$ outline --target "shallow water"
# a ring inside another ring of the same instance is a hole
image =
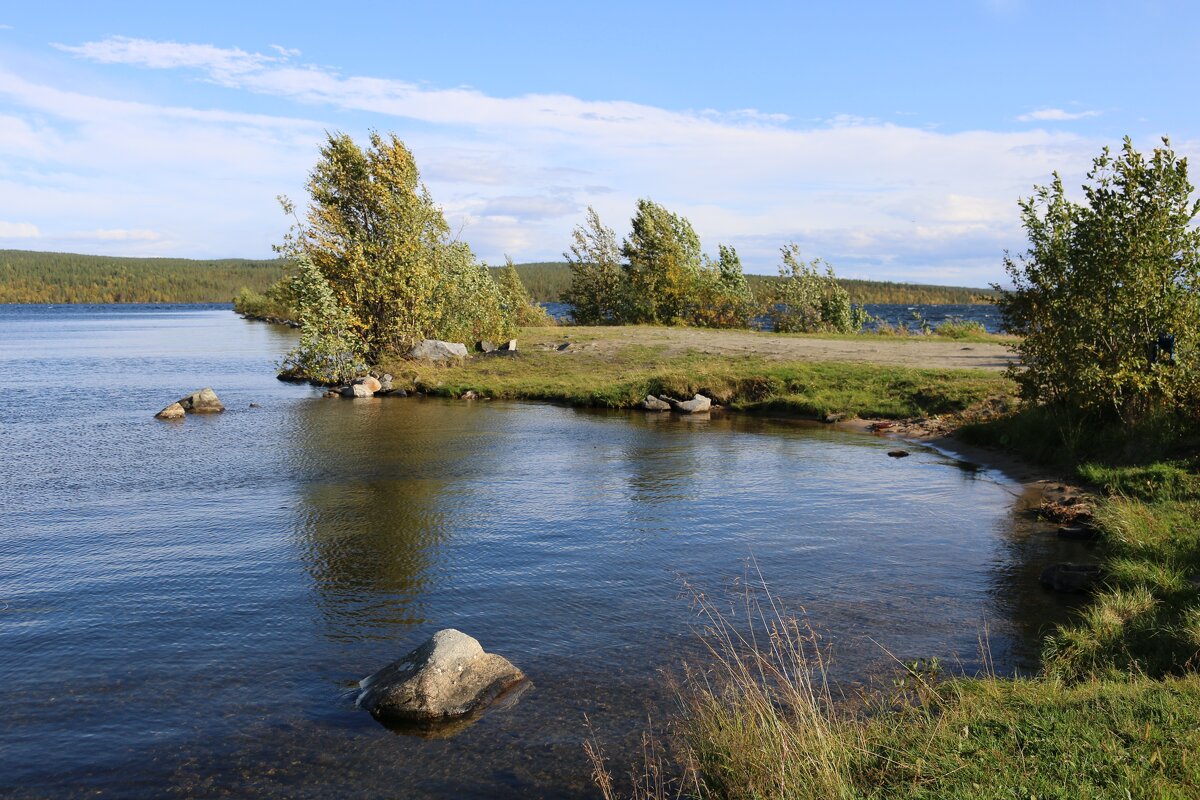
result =
[[[1037,569],[1064,548],[1014,515],[1015,483],[915,446],[909,459],[887,458],[896,442],[799,423],[732,417],[704,420],[526,404],[409,399],[325,400],[315,390],[276,382],[272,368],[294,334],[210,307],[0,307],[0,796],[593,797],[582,749],[586,715],[617,765],[632,759],[640,726],[671,711],[661,675],[698,656],[694,612],[681,592],[684,583],[736,608],[737,585],[757,568],[786,606],[804,612],[833,648],[836,677],[855,682],[890,670],[891,660],[934,656],[976,671],[979,639],[985,628],[997,670],[1032,669],[1040,636],[1064,608],[1036,588]],[[392,734],[352,705],[354,683],[444,627],[458,627],[524,668],[535,685],[513,708],[488,714],[454,739],[430,740]],[[151,416],[181,394],[211,384],[230,410],[167,424]]]

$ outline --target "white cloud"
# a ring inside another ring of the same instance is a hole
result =
[[[1019,121],[1025,122],[1036,121],[1070,121],[1099,116],[1101,112],[1093,110],[1071,112],[1057,108],[1046,108],[1024,114],[1017,117]]]
[[[68,238],[91,240],[124,242],[128,241],[145,242],[153,242],[162,239],[161,235],[153,231],[147,230],[99,229],[94,231],[72,234]]]
[[[328,113],[335,119],[397,132],[413,150],[435,197],[445,208],[453,228],[492,263],[506,252],[523,261],[558,257],[587,204],[594,205],[608,225],[623,231],[637,197],[649,196],[690,217],[711,251],[719,241],[735,244],[752,271],[772,272],[780,245],[792,239],[844,270],[888,278],[944,274],[981,283],[998,277],[1003,249],[1022,246],[1015,201],[1056,170],[1080,176],[1101,144],[1075,134],[1043,131],[949,133],[846,115],[807,124],[762,109],[677,111],[618,100],[589,100],[563,95],[490,96],[469,87],[444,89],[391,78],[347,75],[297,62],[297,52],[273,45],[274,56],[231,48],[116,37],[61,49],[93,62],[192,71],[231,88],[292,101],[310,117]],[[63,91],[0,71],[0,218],[21,212],[10,186],[49,221],[76,214],[97,230],[157,231],[156,241],[112,240],[110,244],[175,250],[182,255],[211,255],[218,242],[224,253],[263,257],[285,228],[272,200],[281,191],[301,200],[298,186],[311,166],[325,127],[321,120],[117,101]],[[33,180],[17,175],[31,162],[43,172]]]
[[[38,227],[30,223],[17,223],[0,220],[0,239],[23,239],[38,238],[40,234]]]

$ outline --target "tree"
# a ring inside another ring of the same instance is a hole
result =
[[[695,291],[702,263],[700,242],[690,222],[648,199],[640,199],[632,223],[631,235],[622,245],[629,290],[629,321],[674,324],[688,320],[696,304]]]
[[[780,278],[769,291],[766,313],[776,332],[813,332],[828,331],[850,333],[858,331],[865,322],[865,313],[851,304],[848,292],[838,283],[832,266],[820,259],[803,262],[799,245],[793,243],[781,248],[782,263],[779,268]]]
[[[602,224],[596,211],[589,205],[585,224],[577,226],[572,233],[572,243],[568,252],[563,253],[571,269],[571,285],[561,299],[572,306],[572,315],[576,323],[585,325],[606,324],[618,324],[625,321],[626,291],[625,278],[615,232]]]
[[[1010,372],[1027,400],[1132,423],[1151,410],[1183,408],[1197,400],[1196,338],[1200,330],[1200,234],[1192,224],[1200,205],[1192,201],[1186,159],[1177,158],[1166,138],[1147,161],[1126,137],[1118,157],[1105,148],[1095,160],[1083,187],[1085,203],[1069,201],[1057,172],[1050,186],[1036,186],[1033,196],[1020,202],[1022,220],[1030,248],[1016,260],[1006,256],[1004,265],[1014,288],[1000,291],[999,304],[1007,330],[1024,337],[1016,347],[1021,363]]]
[[[715,262],[705,255],[704,265],[699,272],[695,292],[696,299],[691,321],[695,324],[710,327],[747,327],[754,311],[753,296],[745,277],[739,257],[733,247],[722,244],[718,246],[718,257]]]
[[[542,306],[533,302],[512,260],[506,256],[506,266],[500,270],[498,279],[503,307],[508,314],[512,316],[518,326],[524,327],[543,326],[552,324],[550,316]]]
[[[465,245],[451,240],[446,220],[420,181],[413,155],[393,133],[386,138],[372,131],[368,149],[360,149],[348,135],[330,133],[306,185],[311,200],[302,223],[299,219],[278,250],[292,257],[306,256],[326,281],[339,307],[346,312],[349,326],[361,342],[360,350],[368,363],[376,363],[388,351],[400,351],[423,338],[445,338],[466,333],[503,339],[513,324],[500,310],[498,291]],[[281,197],[286,212],[293,213],[291,202]]]
[[[366,369],[361,337],[357,335],[353,318],[348,309],[339,302],[328,282],[308,255],[301,254],[296,261],[297,271],[290,281],[290,294],[294,301],[301,326],[300,340],[297,347],[285,356],[281,370],[285,375],[304,376],[330,384],[347,382]]]

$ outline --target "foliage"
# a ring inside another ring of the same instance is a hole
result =
[[[748,327],[754,312],[754,299],[736,251],[733,247],[721,243],[718,247],[718,259],[714,262],[705,255],[703,268],[696,275],[695,301],[690,321],[694,324],[706,327],[725,328],[741,328]]]
[[[505,312],[514,319],[516,325],[523,327],[536,327],[552,325],[553,320],[543,307],[533,302],[512,260],[506,257],[506,266],[499,271],[498,280],[502,303]]]
[[[572,305],[572,316],[577,323],[585,325],[604,324],[616,324],[623,320],[626,303],[626,285],[621,263],[621,254],[614,231],[602,224],[596,211],[590,206],[587,210],[586,222],[573,230],[570,250],[564,254],[571,271],[571,284],[562,294],[563,301]]]
[[[1200,232],[1192,224],[1200,204],[1191,202],[1186,160],[1177,158],[1166,139],[1147,161],[1126,137],[1120,156],[1114,157],[1106,147],[1094,161],[1082,204],[1069,200],[1057,172],[1050,187],[1035,187],[1034,196],[1020,202],[1021,217],[1030,242],[1028,251],[1016,260],[1005,257],[1005,268],[1015,288],[1001,292],[999,303],[1008,331],[1024,336],[1017,348],[1022,365],[1012,373],[1027,400],[1058,405],[1129,423],[1154,410],[1182,408],[1200,399],[1200,369],[1196,362],[1200,329]],[[1174,358],[1170,358],[1157,345],[1161,335],[1174,335]]]
[[[989,334],[984,325],[977,321],[957,320],[947,320],[936,327],[936,335],[956,339],[963,339],[985,337]]]
[[[767,298],[766,313],[775,332],[814,332],[827,331],[850,333],[861,329],[866,320],[864,312],[850,303],[849,294],[837,281],[831,266],[818,258],[806,263],[801,259],[799,246],[793,243],[781,249],[780,282],[775,285]]]
[[[625,271],[628,287],[628,304],[623,321],[636,323],[679,324],[689,320],[697,302],[695,290],[699,282],[702,259],[700,241],[689,221],[648,199],[639,199],[630,235],[623,243],[621,251],[626,260]]]
[[[243,288],[262,293],[283,273],[288,264],[278,259],[260,260],[232,259],[202,260],[167,258],[131,258],[14,250],[0,250],[0,303],[60,304],[77,303],[227,303]]]
[[[348,308],[339,301],[325,277],[308,256],[300,255],[296,259],[297,272],[291,280],[292,295],[295,299],[301,328],[299,345],[284,358],[282,374],[306,377],[330,384],[348,382],[366,369],[362,339],[357,333],[353,317]]]
[[[452,241],[443,215],[421,183],[413,155],[394,134],[386,138],[373,131],[368,148],[360,149],[348,135],[330,133],[306,185],[311,199],[304,221],[298,221],[279,249],[291,257],[306,255],[325,278],[340,308],[345,309],[351,331],[361,341],[361,351],[369,363],[376,363],[386,352],[399,351],[423,338],[504,337],[512,331],[512,320],[502,309],[497,287],[464,244]],[[293,211],[290,202],[282,198],[285,211]]]
[[[294,322],[298,320],[297,299],[295,295],[292,278],[285,276],[261,293],[244,286],[233,299],[233,310],[237,313],[249,318],[277,322]]]

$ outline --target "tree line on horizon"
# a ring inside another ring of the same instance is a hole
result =
[[[207,259],[126,257],[9,249],[0,251],[0,304],[163,303],[228,303],[245,289],[249,295],[264,293],[292,268],[288,259]],[[854,304],[951,304],[992,303],[996,294],[990,289],[856,279],[836,278]],[[571,283],[570,264],[565,261],[516,263],[517,274],[533,300],[540,303],[560,302]],[[748,273],[744,275],[751,292],[764,293],[779,277]],[[491,267],[493,275],[498,277],[504,267]]]

